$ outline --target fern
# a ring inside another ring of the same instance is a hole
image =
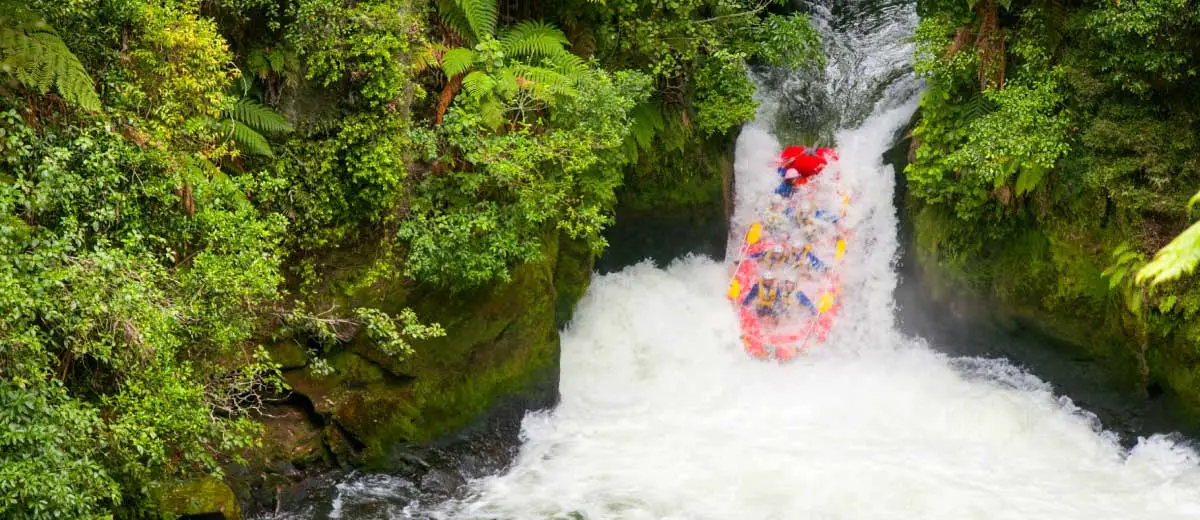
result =
[[[564,51],[564,52],[548,57],[544,60],[550,67],[559,72],[573,77],[577,79],[586,71],[586,64],[582,59],[575,55]]]
[[[81,63],[59,36],[41,20],[8,4],[2,4],[6,12],[0,14],[0,72],[11,74],[24,87],[44,95],[53,87],[68,102],[89,111],[100,110],[100,100],[94,88],[93,82]]]
[[[498,17],[498,12],[496,0],[455,0],[476,41],[484,40],[484,36],[494,36]]]
[[[273,157],[273,153],[265,137],[254,129],[247,125],[237,120],[231,120],[229,125],[230,131],[230,135],[235,142],[246,151],[252,154]]]
[[[1015,185],[1015,192],[1017,197],[1033,191],[1042,182],[1048,169],[1036,165],[1022,168],[1020,173],[1017,178]]]
[[[465,72],[474,65],[476,57],[475,52],[464,48],[453,48],[446,52],[442,59],[441,65],[442,69],[448,77],[452,77],[457,76]]]
[[[273,110],[248,99],[241,99],[234,106],[231,113],[232,119],[248,126],[257,131],[273,133],[282,132],[291,132],[294,128],[285,118]]]
[[[1192,225],[1160,250],[1151,261],[1138,271],[1136,277],[1137,284],[1147,283],[1152,287],[1181,277],[1194,272],[1196,267],[1200,262],[1200,222]]]
[[[981,93],[976,93],[963,104],[963,116],[966,121],[974,121],[982,118],[995,110],[995,104]]]
[[[547,99],[553,95],[562,95],[573,96],[579,94],[574,87],[576,82],[574,78],[550,69],[526,65],[517,65],[512,68],[514,75],[524,81],[517,81],[522,89],[532,92],[535,98]]]
[[[437,5],[440,18],[448,30],[456,35],[464,42],[474,46],[478,41],[471,28],[465,14],[460,7],[457,0],[438,0]]]
[[[462,83],[467,92],[475,98],[479,98],[491,92],[497,84],[495,80],[486,74],[480,71],[474,71],[465,76]]]
[[[550,24],[538,21],[525,21],[506,31],[500,38],[506,54],[520,57],[568,55],[564,47],[570,43],[563,32]]]
[[[494,98],[490,98],[480,104],[479,109],[479,113],[482,120],[487,126],[493,130],[497,129],[503,124],[504,120],[503,106],[499,101]]]
[[[660,110],[651,103],[643,103],[634,108],[631,112],[630,131],[629,137],[635,143],[637,148],[645,150],[650,148],[654,136],[666,127]]]

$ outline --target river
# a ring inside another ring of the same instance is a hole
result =
[[[842,180],[855,192],[845,308],[827,342],[796,362],[784,366],[749,359],[739,347],[737,322],[724,296],[729,268],[704,256],[682,257],[661,268],[648,261],[596,277],[563,335],[559,406],[524,418],[519,451],[507,469],[473,480],[452,500],[426,500],[412,483],[385,475],[359,475],[334,484],[328,502],[282,518],[675,519],[1200,519],[1200,456],[1174,435],[1150,435],[1125,445],[1096,419],[1043,381],[1005,360],[947,355],[900,331],[895,297],[899,252],[894,170],[882,161],[915,111],[920,84],[911,73],[912,46],[907,40],[917,21],[911,2],[821,0],[806,5],[827,43],[828,65],[821,71],[757,71],[762,105],[758,121],[743,128],[736,145],[735,235],[764,203],[776,177],[769,165],[784,141],[818,140],[838,146]]]

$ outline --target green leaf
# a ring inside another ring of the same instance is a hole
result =
[[[1111,277],[1109,283],[1109,289],[1111,290],[1117,287],[1128,272],[1127,269],[1122,268],[1116,270]]]
[[[1187,204],[1187,209],[1189,212],[1192,211],[1195,204],[1200,203],[1200,192],[1198,192],[1190,198]]]

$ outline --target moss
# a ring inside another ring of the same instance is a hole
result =
[[[576,303],[581,299],[589,285],[595,264],[595,255],[583,240],[575,240],[564,237],[560,241],[560,247],[554,275],[554,284],[556,291],[555,320],[557,328],[562,328],[573,316]]]
[[[160,507],[169,516],[218,516],[229,520],[240,519],[241,514],[237,501],[231,488],[219,479],[209,477],[179,483],[161,494],[159,500]]]
[[[423,321],[440,323],[447,332],[445,337],[413,342],[414,353],[403,360],[383,353],[363,334],[328,357],[335,373],[321,378],[306,370],[288,370],[284,376],[295,391],[311,399],[314,411],[326,419],[324,444],[340,460],[376,469],[404,467],[414,446],[428,444],[471,425],[505,402],[523,402],[523,408],[549,406],[557,396],[558,325],[567,321],[590,280],[594,256],[583,242],[559,237],[555,231],[544,239],[543,260],[515,267],[510,282],[463,293],[449,293],[398,281],[384,281],[344,292],[336,283],[324,288],[324,301],[315,308],[371,306],[393,314],[408,306],[414,309]],[[343,269],[343,280],[352,284],[356,269]],[[357,255],[360,266],[369,266],[369,256]]]
[[[428,294],[414,302],[406,299],[381,302],[385,310],[393,311],[410,304],[424,319],[441,323],[449,333],[444,337],[414,343],[415,354],[397,362],[363,342],[354,344],[353,351],[412,380],[410,385],[369,387],[354,393],[334,411],[333,418],[364,445],[356,460],[366,467],[388,467],[404,457],[407,442],[426,443],[470,424],[503,398],[525,395],[538,389],[540,382],[552,379],[557,365],[558,339],[555,324],[556,293],[551,260],[516,267],[511,282],[467,297]]]
[[[1110,252],[1130,237],[1139,224],[1133,215],[1112,215],[1106,222],[1099,218],[1069,218],[1070,212],[1044,215],[1010,231],[1003,239],[987,241],[974,253],[942,250],[946,238],[963,233],[967,223],[947,218],[936,209],[910,199],[906,201],[915,228],[917,261],[924,281],[937,301],[980,301],[999,320],[1019,318],[1023,324],[1059,339],[1075,355],[1081,355],[1103,366],[1110,385],[1151,396],[1162,392],[1189,428],[1200,427],[1200,325],[1193,317],[1200,313],[1200,293],[1195,286],[1174,288],[1165,294],[1178,294],[1180,303],[1169,314],[1151,309],[1143,319],[1128,313],[1119,293],[1112,291],[1102,273],[1111,261]],[[1151,298],[1161,302],[1162,294]]]
[[[305,348],[295,341],[288,339],[270,344],[267,347],[268,353],[270,354],[272,361],[281,365],[281,369],[286,370],[301,368],[307,365],[308,361],[308,354]]]

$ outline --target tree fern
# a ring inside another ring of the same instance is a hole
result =
[[[578,93],[574,87],[576,82],[574,78],[546,68],[519,64],[512,67],[515,74],[519,79],[518,83],[522,89],[533,92],[535,97],[541,99],[547,99],[553,95],[565,95],[572,96]]]
[[[59,36],[42,21],[8,3],[0,3],[5,12],[0,13],[0,72],[11,74],[24,87],[44,95],[53,87],[68,102],[90,111],[100,110],[100,102],[92,81],[81,63]]]
[[[500,38],[506,54],[514,56],[526,57],[539,56],[551,56],[569,54],[564,47],[570,43],[563,32],[550,24],[538,21],[527,21],[519,24],[506,31]]]

